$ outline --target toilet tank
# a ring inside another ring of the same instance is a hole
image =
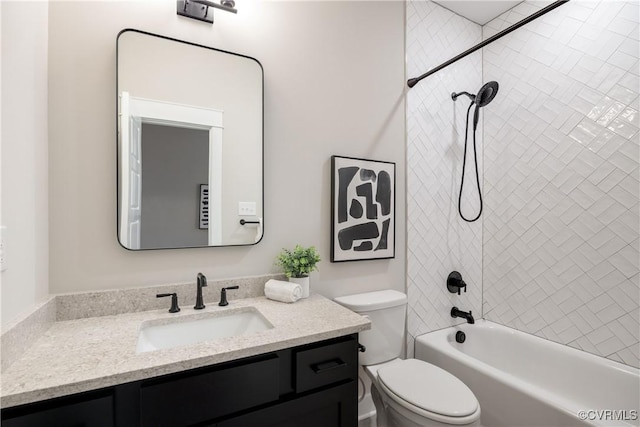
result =
[[[401,354],[404,342],[404,332],[407,298],[405,294],[394,290],[385,290],[351,295],[335,298],[336,302],[359,314],[368,317],[371,322],[371,329],[359,333],[359,343],[366,347],[366,352],[360,353],[359,362],[363,366],[381,363],[399,357]]]

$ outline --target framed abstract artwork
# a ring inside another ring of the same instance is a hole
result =
[[[395,163],[337,156],[332,156],[332,186],[331,262],[337,262],[395,258]]]

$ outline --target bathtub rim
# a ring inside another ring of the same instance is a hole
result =
[[[538,339],[544,341],[549,347],[562,349],[566,351],[576,351],[582,359],[591,360],[598,363],[607,365],[617,370],[625,371],[632,374],[640,375],[640,369],[624,363],[588,352],[582,349],[559,343],[548,338],[542,337],[526,332],[482,318],[475,321],[473,325],[466,323],[455,325],[425,333],[415,337],[414,344],[414,354],[417,343],[421,337],[443,335],[446,340],[447,335],[447,331],[453,330],[454,331],[461,330],[466,333],[471,332],[476,328],[503,329],[510,333],[523,336],[527,339]],[[489,368],[498,369],[479,360],[478,361]],[[451,349],[455,350],[452,346]]]
[[[416,337],[414,343],[414,357],[418,358],[418,347],[423,345],[437,351],[463,365],[472,369],[476,369],[481,373],[489,376],[508,387],[512,387],[527,396],[542,402],[569,416],[591,425],[601,427],[608,426],[634,426],[637,420],[628,421],[598,420],[582,420],[578,415],[579,410],[608,409],[610,408],[594,408],[580,407],[582,403],[570,398],[554,393],[554,391],[529,382],[510,373],[501,370],[454,347],[451,343],[456,344],[454,338],[455,332],[460,330],[472,334],[474,328],[494,329],[499,330],[515,335],[519,335],[528,340],[540,340],[545,347],[575,353],[577,357],[638,377],[640,387],[640,369],[575,348],[484,319],[478,319],[474,325],[464,323],[422,334]],[[624,408],[629,411],[640,408]]]

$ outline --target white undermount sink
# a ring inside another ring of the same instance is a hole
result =
[[[274,328],[257,309],[247,308],[234,311],[212,312],[187,316],[180,316],[173,319],[160,319],[143,322],[139,334],[136,349],[138,353],[189,345],[222,338],[248,334]]]

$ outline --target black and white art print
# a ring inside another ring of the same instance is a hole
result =
[[[332,226],[331,261],[335,262],[395,258],[395,163],[337,156],[332,156]]]

